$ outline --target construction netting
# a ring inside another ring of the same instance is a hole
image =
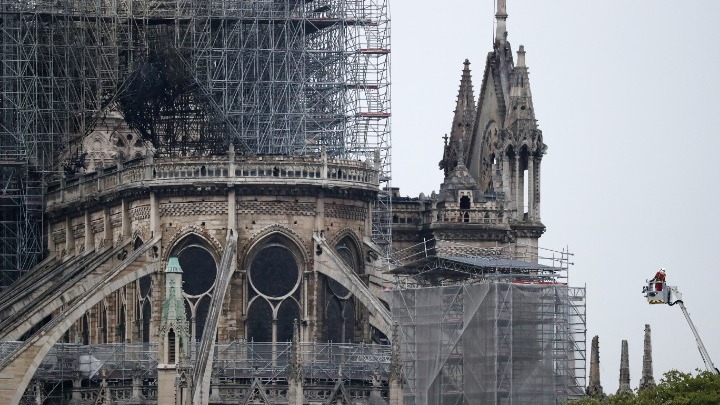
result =
[[[574,288],[559,284],[480,283],[397,290],[393,292],[391,301],[393,316],[398,325],[404,376],[404,400],[406,405],[445,404],[554,404],[583,395],[585,381],[585,288]]]

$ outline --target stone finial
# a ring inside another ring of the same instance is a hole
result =
[[[526,54],[525,50],[524,45],[520,45],[518,50],[517,53],[517,61],[516,66],[519,67],[526,67],[525,60],[525,54]]]
[[[628,344],[627,340],[622,340],[621,347],[621,358],[620,365],[619,382],[619,386],[617,394],[628,393],[632,393],[632,389],[630,387],[630,374],[629,369],[628,348]]]
[[[651,329],[649,324],[645,324],[644,346],[642,374],[639,385],[640,390],[650,389],[656,386],[653,375],[652,356],[651,333]]]
[[[506,21],[508,16],[507,11],[506,4],[506,0],[497,0],[496,13],[495,18],[496,16],[496,41],[504,41],[505,39],[507,30],[506,25]]]
[[[600,381],[599,338],[597,335],[592,338],[591,354],[590,367],[589,384],[586,390],[586,394],[591,397],[600,398],[604,397],[604,393]]]

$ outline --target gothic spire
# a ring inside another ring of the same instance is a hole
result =
[[[619,382],[619,386],[617,394],[628,393],[632,393],[632,390],[630,386],[630,374],[629,369],[628,348],[628,344],[627,340],[622,340],[621,345],[621,358],[620,365]]]
[[[600,381],[600,369],[599,346],[599,336],[594,336],[592,340],[591,351],[589,384],[586,390],[586,395],[596,398],[604,398],[604,393]]]
[[[656,386],[655,381],[653,376],[652,355],[651,332],[650,324],[646,324],[645,327],[644,346],[642,374],[639,385],[639,389],[642,390],[652,388]]]
[[[470,66],[470,62],[466,59],[464,63],[454,115],[450,135],[450,140],[446,144],[443,159],[440,163],[440,168],[444,170],[446,178],[458,163],[457,156],[457,149],[460,142],[468,145],[470,140],[475,112],[475,103]]]
[[[465,59],[459,89],[450,136],[450,144],[462,142],[467,146],[471,133],[475,110],[475,103],[471,72],[469,67],[470,63],[468,59]]]

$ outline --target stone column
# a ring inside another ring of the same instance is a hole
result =
[[[319,232],[322,236],[324,233],[324,227],[325,229],[324,220],[325,213],[324,208],[324,191],[320,190],[317,197],[316,204],[316,210],[314,228],[315,232]],[[327,163],[328,157],[325,149],[323,146],[321,153],[322,164],[321,175],[322,181],[324,185],[327,181],[328,175],[328,170]]]
[[[640,390],[650,389],[655,387],[655,383],[653,375],[652,357],[651,334],[651,329],[649,324],[645,324],[644,348],[643,361],[642,376],[640,380],[639,387]]]
[[[161,225],[159,207],[159,202],[155,193],[150,191],[150,220],[151,238],[153,238],[161,235]]]
[[[599,336],[594,336],[592,340],[591,353],[590,367],[589,384],[586,390],[586,394],[591,397],[600,398],[604,397],[603,389],[600,382],[600,371],[599,348]]]
[[[511,190],[510,177],[510,164],[509,162],[510,158],[506,155],[501,156],[502,174],[502,191],[505,195],[505,199],[507,200],[512,198]]]
[[[533,192],[534,206],[535,211],[534,215],[537,222],[541,222],[541,212],[540,208],[541,198],[541,160],[541,158],[534,159],[534,176],[535,174],[534,182],[534,190]]]
[[[520,157],[517,153],[513,161],[513,175],[514,179],[513,183],[514,197],[514,203],[516,211],[515,216],[516,221],[522,221],[524,209],[522,201],[523,199],[524,189],[523,191],[522,186],[520,164]]]
[[[227,228],[229,233],[237,233],[237,220],[236,197],[236,191],[234,187],[230,187],[228,191],[227,206],[228,213],[227,224]]]
[[[95,248],[94,243],[94,233],[92,228],[91,217],[90,212],[86,210],[84,215],[85,225],[84,233],[85,237],[85,244],[84,248],[85,252],[89,252]]]
[[[217,377],[217,373],[219,370],[219,365],[215,363],[214,366],[215,369],[214,376],[211,377],[210,391],[209,401],[213,403],[218,403],[222,402],[222,398],[220,396],[220,385],[221,385],[219,377]]]
[[[122,223],[121,227],[122,231],[122,237],[125,242],[131,237],[132,227],[130,215],[130,204],[128,200],[124,199],[123,198],[121,208],[121,215]]]
[[[65,221],[66,238],[65,249],[67,255],[71,255],[74,253],[75,247],[74,233],[72,227],[72,219],[68,216]]]
[[[134,370],[133,369],[132,386],[132,399],[138,401],[145,399],[142,394],[142,380],[140,376],[142,371],[138,369]]]
[[[80,403],[82,399],[81,396],[82,378],[79,372],[78,372],[76,377],[72,379],[72,385],[73,387],[71,397],[71,403]]]
[[[109,208],[105,208],[103,216],[103,247],[111,247],[113,239],[113,233],[111,221],[111,212]]]
[[[619,386],[617,394],[632,393],[632,389],[630,387],[630,374],[629,370],[628,349],[628,344],[627,340],[622,340],[621,347],[621,358],[620,365],[619,382]]]
[[[533,156],[529,154],[528,159],[528,174],[527,179],[524,180],[528,182],[528,197],[527,195],[528,201],[527,200],[528,209],[528,221],[535,221],[535,183],[534,168],[535,160]]]

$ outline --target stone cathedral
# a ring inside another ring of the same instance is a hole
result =
[[[0,295],[0,403],[106,404],[402,404],[405,400],[402,354],[388,296],[401,278],[418,271],[411,261],[416,255],[451,257],[500,257],[532,267],[538,263],[538,240],[546,228],[541,221],[541,163],[547,149],[536,123],[524,47],[512,48],[508,40],[505,0],[497,1],[497,30],[475,95],[469,61],[464,61],[453,121],[438,159],[445,178],[437,193],[410,198],[399,195],[398,189],[383,189],[383,158],[377,152],[360,159],[338,152],[337,141],[308,137],[302,147],[312,146],[313,153],[288,152],[272,143],[251,145],[238,141],[194,154],[192,148],[204,140],[198,135],[214,122],[209,118],[186,130],[179,139],[192,139],[181,148],[172,149],[178,140],[147,135],[166,131],[172,118],[158,109],[162,126],[143,128],[121,101],[107,103],[82,139],[83,162],[48,184],[45,201],[45,259]],[[392,244],[386,247],[376,236],[379,194],[390,195]],[[332,26],[321,17],[304,21],[305,36]],[[387,51],[369,44],[358,53],[364,57],[382,57]],[[453,278],[448,272],[434,272],[424,282],[437,285]],[[191,94],[185,108],[221,101]],[[383,111],[360,112],[358,116],[374,120],[388,118]],[[323,17],[333,12],[316,2],[318,7],[306,12]],[[395,151],[394,159],[412,159],[408,151]],[[369,109],[374,100],[368,95],[363,105]],[[159,10],[173,2],[155,2]]]

